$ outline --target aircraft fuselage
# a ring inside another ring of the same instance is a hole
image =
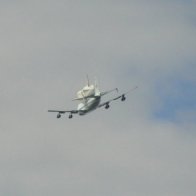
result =
[[[96,81],[95,84],[96,85],[90,85],[88,80],[88,85],[84,86],[82,89],[77,92],[75,100],[79,101],[79,103],[77,109],[71,110],[48,110],[48,112],[56,112],[57,114],[57,118],[61,118],[61,115],[67,113],[69,113],[69,118],[72,118],[74,113],[75,114],[84,115],[96,109],[101,107],[105,107],[105,109],[108,109],[110,106],[110,102],[117,101],[115,100],[121,99],[121,101],[125,101],[126,98],[125,95],[130,92],[136,89],[137,87],[137,86],[134,88],[124,93],[117,96],[102,103],[100,103],[101,101],[101,97],[105,95],[114,91],[116,91],[118,94],[118,89],[116,88],[108,91],[102,92],[100,92]]]
[[[84,103],[81,103],[78,105],[78,109],[77,107],[79,115],[83,115],[87,114],[87,113],[92,111],[96,109],[99,105],[101,100],[101,96],[95,96],[97,97],[89,98],[87,100],[86,99]]]

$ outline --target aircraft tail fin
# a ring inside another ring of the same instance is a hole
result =
[[[89,79],[88,74],[86,74],[87,82],[87,86],[89,87],[90,86],[90,82]]]

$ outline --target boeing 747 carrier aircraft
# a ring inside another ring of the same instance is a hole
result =
[[[126,95],[137,88],[137,86],[126,92],[106,101],[102,103],[101,100],[102,97],[114,91],[116,91],[118,94],[118,89],[116,88],[108,91],[102,92],[100,91],[96,82],[94,83],[96,84],[90,84],[89,81],[88,76],[87,78],[88,82],[87,85],[77,92],[77,96],[74,100],[80,101],[79,102],[77,109],[73,110],[48,110],[48,112],[52,112],[57,113],[57,118],[61,118],[61,115],[67,113],[69,113],[69,116],[67,116],[71,119],[73,117],[73,113],[74,114],[84,115],[98,108],[105,107],[105,109],[108,109],[110,107],[110,103],[119,99],[121,99],[121,101],[125,101],[126,99]]]

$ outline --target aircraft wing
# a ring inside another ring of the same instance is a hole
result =
[[[110,104],[109,106],[110,102],[120,99],[122,100],[120,101],[125,101],[126,99],[125,95],[131,92],[132,91],[133,91],[137,88],[139,88],[137,86],[132,89],[114,98],[104,102],[99,105],[98,107],[103,107],[104,105],[107,110],[110,106]]]
[[[62,114],[66,113],[70,113],[74,114],[78,113],[78,110],[48,110],[48,112],[54,112]]]
[[[114,91],[118,92],[118,88],[114,88],[116,89],[108,90],[110,91],[101,92],[101,96],[103,96],[110,93]]]
[[[71,114],[77,114],[78,112],[78,110],[48,110],[48,112],[53,112],[58,113],[57,116],[57,118],[61,118],[61,114],[69,113],[69,118],[72,118],[74,116]]]

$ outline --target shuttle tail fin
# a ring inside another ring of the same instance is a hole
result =
[[[87,86],[89,87],[90,86],[90,82],[89,79],[88,74],[86,74],[87,82]]]

